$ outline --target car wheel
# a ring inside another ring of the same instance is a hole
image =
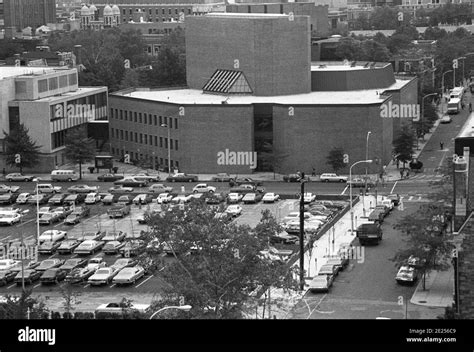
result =
[[[190,179],[187,181],[190,183],[193,181]]]
[[[325,179],[324,182],[326,182],[326,183],[330,181],[327,179]]]
[[[195,193],[195,194],[199,192],[196,190],[194,190],[193,193]]]
[[[70,178],[69,177],[67,181],[69,182],[72,182],[72,179]]]
[[[10,182],[14,181],[10,178],[10,179],[7,180]]]
[[[177,181],[173,179],[170,181],[173,182],[173,183]]]
[[[339,182],[344,183],[342,182],[346,182],[342,179],[340,179]]]

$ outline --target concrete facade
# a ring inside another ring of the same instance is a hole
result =
[[[12,37],[17,32],[28,26],[34,28],[45,25],[49,22],[55,22],[56,16],[56,4],[55,0],[3,0],[3,11],[5,31],[5,35],[8,37]]]
[[[213,14],[201,17],[190,17],[186,19],[186,70],[188,87],[192,89],[201,89],[217,69],[239,70],[243,72],[254,94],[267,96],[276,95],[306,93],[311,91],[309,69],[310,55],[309,46],[310,40],[309,17],[296,15],[292,21],[288,15],[257,15],[253,14],[226,16]]]

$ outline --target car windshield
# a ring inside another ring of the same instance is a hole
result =
[[[118,259],[115,263],[114,265],[117,266],[126,265],[128,264],[128,260],[126,259]]]
[[[45,266],[48,265],[52,265],[56,262],[53,260],[47,260],[43,261],[41,265]]]
[[[79,261],[75,259],[69,259],[63,264],[66,265],[76,265]]]
[[[93,258],[89,260],[89,264],[100,264],[102,262],[102,258]]]
[[[107,274],[109,273],[109,269],[105,268],[97,270],[96,274],[100,275],[101,274]]]

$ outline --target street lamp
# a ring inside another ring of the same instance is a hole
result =
[[[420,123],[421,127],[421,131],[423,140],[424,140],[423,126],[424,112],[424,99],[430,96],[436,95],[437,96],[439,94],[435,93],[431,93],[422,97],[421,115]]]
[[[444,97],[444,75],[448,73],[453,71],[454,70],[449,70],[445,72],[442,75],[442,97]],[[453,84],[453,89],[454,87],[454,82]]]
[[[165,127],[167,128],[168,144],[168,172],[170,176],[171,174],[171,149],[170,132],[170,128],[168,124],[162,124],[161,127]]]
[[[163,308],[160,309],[151,315],[149,319],[151,320],[154,317],[159,313],[165,310],[171,309],[175,309],[185,311],[187,312],[191,310],[192,306],[190,305],[183,305],[181,306],[167,306]]]
[[[368,168],[366,165],[365,172],[365,181],[363,199],[363,212],[365,218],[366,214],[364,198],[367,191],[367,184],[368,172]],[[366,160],[368,160],[368,149],[369,139],[371,132],[372,131],[368,131],[367,133],[366,142]]]
[[[354,217],[352,203],[353,203],[352,196],[352,167],[358,164],[363,163],[371,163],[374,161],[370,160],[360,160],[362,161],[358,161],[351,165],[349,170],[350,194],[350,206],[351,226],[351,235],[353,235],[354,229]]]

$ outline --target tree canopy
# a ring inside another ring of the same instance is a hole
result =
[[[41,147],[34,142],[29,135],[29,131],[23,123],[16,126],[11,126],[12,130],[9,134],[4,131],[6,147],[6,163],[13,167],[19,167],[21,173],[24,167],[29,168],[36,166],[39,162],[40,151]]]
[[[330,165],[334,171],[334,172],[338,172],[338,171],[346,166],[344,162],[344,151],[342,148],[338,147],[334,147],[329,153],[327,157],[327,161],[326,164]]]
[[[397,136],[393,142],[393,151],[396,156],[398,160],[405,164],[406,163],[412,160],[412,157],[416,140],[412,127],[408,124],[403,124]]]
[[[95,143],[92,138],[88,138],[85,131],[81,128],[77,128],[69,131],[67,135],[67,140],[66,144],[65,153],[66,157],[71,161],[79,164],[79,170],[80,178],[82,178],[82,164],[93,159],[95,155]]]

